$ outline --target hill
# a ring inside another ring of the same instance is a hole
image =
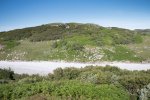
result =
[[[86,23],[88,24],[76,23],[50,23],[52,24],[47,24],[39,26],[34,27],[30,27],[22,29],[18,29],[6,32],[0,32],[0,43],[1,47],[0,54],[1,55],[0,59],[3,60],[58,60],[77,61],[86,62],[84,61],[89,61],[93,62],[98,61],[131,61],[135,62],[148,61],[150,60],[150,55],[147,55],[148,52],[150,48],[149,47],[150,42],[149,35],[141,34],[141,32],[139,31],[131,31],[131,30],[114,27],[104,27],[94,24]],[[131,46],[139,46],[136,50]],[[139,51],[143,51],[140,54]],[[143,46],[144,43],[144,47],[140,47]],[[147,39],[147,41],[144,40]]]
[[[143,34],[150,34],[150,29],[137,29],[134,31],[142,33]]]

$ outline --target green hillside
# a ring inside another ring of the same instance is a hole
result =
[[[71,23],[53,23],[49,24],[39,26],[20,29],[14,30],[6,32],[1,32],[0,35],[0,47],[1,45],[0,52],[0,59],[3,60],[58,60],[77,61],[84,62],[89,61],[93,62],[98,61],[130,61],[135,62],[148,61],[150,60],[150,56],[145,54],[149,53],[148,52],[150,48],[150,43],[148,40],[146,45],[145,43],[145,39],[150,40],[150,36],[147,34],[142,34],[141,32],[133,31],[126,29],[119,28],[115,27],[104,27],[97,25],[93,24]],[[139,49],[144,43],[145,47],[143,51],[143,53],[139,53],[131,46],[140,46]]]

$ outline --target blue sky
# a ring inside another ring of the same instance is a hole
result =
[[[0,0],[0,31],[5,31],[20,28],[35,26],[43,24],[51,23],[56,22],[72,22],[89,23],[93,23],[108,27],[110,26],[115,27],[119,27],[131,29],[137,29],[150,28],[150,0]]]

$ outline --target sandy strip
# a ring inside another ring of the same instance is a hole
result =
[[[96,66],[104,66],[109,65],[118,67],[122,69],[133,70],[145,70],[150,69],[150,63],[143,63],[145,64],[139,63],[133,63],[117,62],[107,62],[91,63],[83,63],[73,62],[57,61],[0,61],[0,68],[8,68],[10,67],[14,72],[19,74],[26,73],[32,75],[30,74],[34,74],[47,75],[48,73],[52,73],[54,69],[58,68],[59,67],[63,68],[68,67],[74,67],[79,68],[91,65]]]

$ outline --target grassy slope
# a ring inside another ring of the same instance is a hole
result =
[[[78,61],[83,61],[81,62],[88,61],[102,61],[106,60],[113,61],[129,61],[138,62],[144,60],[149,60],[150,55],[149,54],[149,48],[150,40],[148,36],[143,37],[144,39],[142,40],[147,40],[147,42],[144,41],[143,43],[139,44],[138,43],[142,41],[141,38],[140,34],[137,34],[136,32],[124,29],[114,28],[108,29],[110,28],[106,28],[92,24],[85,24],[69,23],[67,24],[60,24],[57,26],[45,25],[32,28],[28,28],[20,30],[16,30],[0,34],[1,38],[0,39],[1,40],[0,44],[2,44],[7,45],[5,49],[0,51],[0,59],[3,60],[57,60]],[[138,52],[134,50],[134,46],[138,46]],[[142,48],[144,48],[142,53],[138,53]],[[146,48],[142,46],[146,44]],[[24,33],[22,34],[20,36],[20,33]],[[65,27],[69,26],[69,28]],[[20,44],[18,42],[19,40]],[[33,41],[35,42],[30,42]]]
[[[150,36],[144,36],[143,39],[144,37],[143,41],[144,39],[143,43],[137,44],[131,44],[127,45],[127,47],[134,51],[134,53],[135,51],[137,55],[142,57],[143,58],[148,61],[150,61]]]
[[[79,51],[73,50],[64,49],[64,47],[57,48],[53,48],[51,45],[53,44],[53,41],[34,42],[31,42],[27,40],[22,40],[24,41],[21,41],[20,45],[17,46],[11,49],[11,51],[5,52],[6,53],[2,52],[1,53],[2,56],[0,58],[3,59],[12,60],[10,59],[17,60],[60,60],[77,61],[95,61],[112,60],[110,61],[119,60],[117,61],[123,60],[138,61],[138,58],[133,56],[135,54],[128,49],[127,49],[123,46],[118,46],[114,47],[110,46],[97,47],[93,45],[94,46],[88,45],[86,45],[84,50],[83,51]],[[127,54],[129,55],[126,55]]]
[[[36,58],[39,60],[45,60],[49,59],[47,57],[51,52],[50,53],[51,47],[50,49],[51,45],[51,41],[35,42],[31,42],[28,40],[24,40],[19,43],[21,44],[15,47],[10,50],[9,49],[7,53],[6,51],[3,55],[3,56],[4,57],[0,59],[3,59],[4,58],[5,59],[11,60],[12,59],[17,60],[21,59],[22,60],[36,60]]]

